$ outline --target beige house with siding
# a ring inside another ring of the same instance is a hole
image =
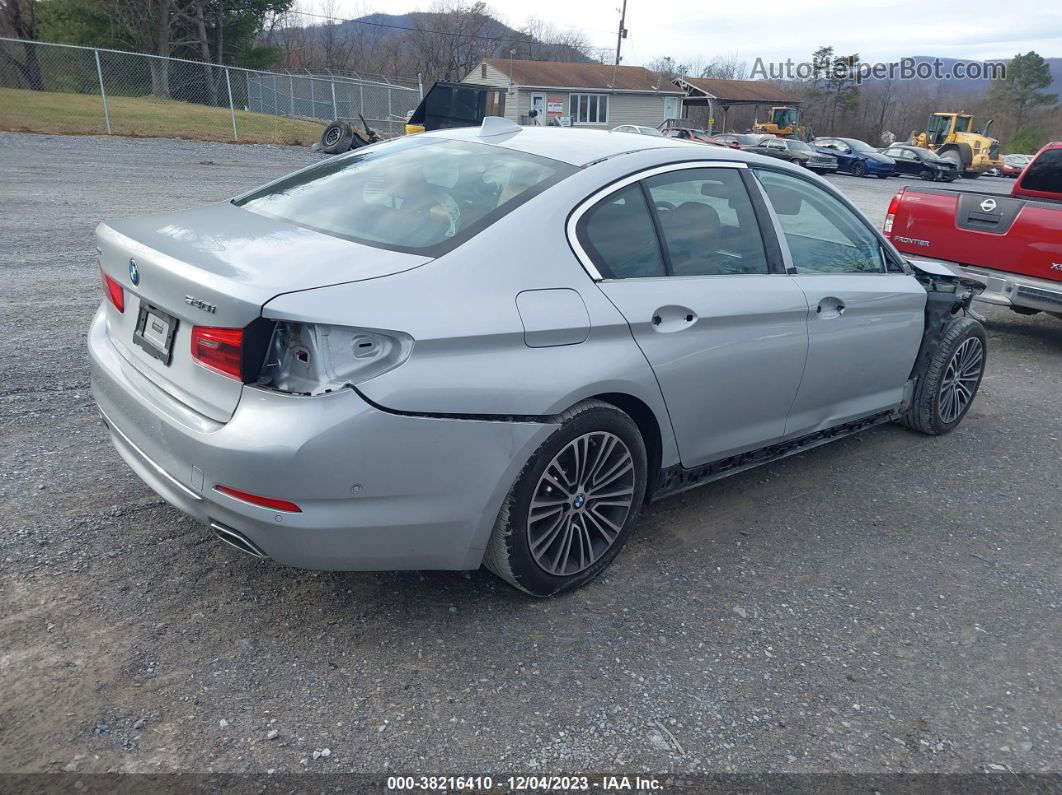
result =
[[[682,117],[684,91],[659,74],[642,67],[601,64],[512,60],[500,59],[485,59],[461,82],[506,88],[504,114],[506,118],[521,124],[555,125],[569,118],[572,126],[602,129],[611,129],[624,123],[656,127],[666,119]],[[537,110],[537,116],[532,119],[531,110]]]

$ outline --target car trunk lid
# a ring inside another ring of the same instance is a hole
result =
[[[262,306],[277,294],[384,276],[421,266],[428,258],[364,245],[317,232],[222,203],[192,210],[100,224],[96,231],[102,271],[125,289],[125,309],[121,313],[108,303],[108,332],[113,343],[129,364],[171,396],[204,415],[223,423],[231,417],[242,393],[242,381],[198,364],[192,356],[192,327],[244,329],[260,317]]]

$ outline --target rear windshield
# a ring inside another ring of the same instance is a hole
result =
[[[1021,179],[1021,185],[1022,189],[1062,194],[1062,149],[1051,149],[1040,154],[1025,170]]]
[[[575,171],[573,166],[496,146],[412,135],[330,159],[314,167],[296,173],[234,200],[236,206],[335,236],[389,249],[437,256],[458,246],[526,201]]]

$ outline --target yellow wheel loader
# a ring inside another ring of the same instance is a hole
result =
[[[799,113],[797,107],[787,106],[777,106],[770,109],[769,121],[763,122],[754,122],[753,131],[757,133],[769,134],[781,137],[791,137],[795,136],[806,141],[806,129],[799,124]]]
[[[973,132],[973,116],[960,112],[937,112],[930,116],[925,130],[913,132],[911,141],[915,145],[932,150],[941,157],[953,161],[962,177],[973,179],[994,168],[1002,168],[1003,162],[999,152],[999,142],[987,135],[991,119],[980,134]]]

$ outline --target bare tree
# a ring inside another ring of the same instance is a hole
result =
[[[0,0],[0,35],[24,40],[24,60],[20,61],[8,53],[6,48],[3,52],[5,60],[18,70],[31,90],[44,90],[43,80],[39,63],[36,44],[31,43],[38,38],[37,0]]]
[[[489,35],[499,27],[482,1],[466,3],[461,0],[437,0],[429,12],[417,18],[414,31],[410,35],[410,44],[419,71],[430,81],[443,80],[461,80],[483,59],[492,55],[496,48],[496,38]]]
[[[729,54],[715,57],[709,64],[700,70],[699,77],[734,80],[744,80],[748,78],[748,67],[747,62],[741,59],[738,53],[734,52]]]
[[[541,61],[582,62],[592,57],[595,49],[589,42],[585,33],[577,28],[559,28],[551,23],[531,15],[521,29],[521,37],[513,46],[517,57]]]
[[[125,32],[130,49],[162,57],[148,59],[152,82],[152,92],[155,96],[170,97],[168,58],[172,50],[172,33],[176,18],[173,0],[107,0],[107,9],[118,29]]]

